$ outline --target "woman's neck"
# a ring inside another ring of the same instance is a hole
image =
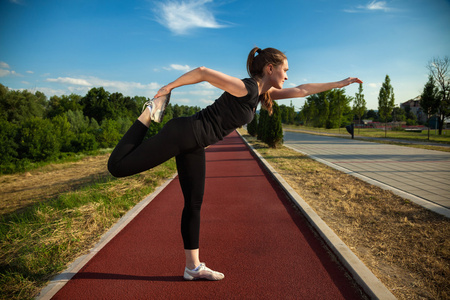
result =
[[[269,91],[272,86],[265,77],[261,78],[254,78],[258,85],[258,91],[259,95],[261,95]]]

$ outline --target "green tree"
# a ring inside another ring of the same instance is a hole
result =
[[[68,121],[71,125],[71,128],[73,132],[77,134],[77,133],[86,132],[90,124],[88,116],[84,116],[83,112],[79,110],[75,111],[73,111],[69,110],[65,115],[66,115]]]
[[[314,103],[313,107],[314,107],[312,118],[313,126],[316,127],[325,127],[329,116],[330,110],[330,106],[329,102],[328,95],[331,91],[327,91],[323,92],[311,95],[306,98],[306,101]]]
[[[281,120],[283,124],[294,124],[295,112],[295,110],[293,106],[292,105],[292,100],[290,106],[282,105],[279,106],[281,113]]]
[[[428,67],[430,74],[434,79],[435,83],[439,90],[438,97],[438,107],[437,112],[439,123],[439,134],[441,136],[445,118],[450,117],[450,61],[449,57],[444,57],[443,59],[439,58],[434,58],[429,62]]]
[[[258,114],[255,113],[253,118],[251,122],[247,125],[247,130],[250,135],[254,137],[257,135],[258,118]]]
[[[97,140],[102,133],[99,125],[97,121],[93,118],[89,119],[88,117],[83,115],[83,112],[79,110],[75,111],[69,110],[66,114],[68,122],[71,126],[71,130],[74,134],[76,136],[72,139],[71,144],[72,151],[77,152],[89,150],[94,150],[98,148],[99,144]],[[103,133],[102,138],[107,139]]]
[[[410,126],[411,125],[416,125],[417,123],[417,117],[412,111],[408,111],[410,112],[406,113],[406,125]]]
[[[428,81],[425,85],[422,94],[421,93],[420,105],[422,109],[427,115],[427,121],[429,122],[430,118],[433,114],[437,113],[439,106],[439,101],[440,99],[439,94],[439,90],[435,84],[434,78],[430,73]],[[428,141],[430,138],[430,126],[426,126],[428,127]]]
[[[399,107],[394,107],[392,111],[391,116],[393,122],[405,122],[406,120],[406,111],[403,109]]]
[[[309,101],[307,100],[302,107],[301,111],[300,112],[300,116],[305,126],[308,126],[313,120],[317,112],[314,101]]]
[[[54,117],[51,121],[54,127],[54,131],[61,146],[61,151],[64,152],[73,152],[72,143],[75,138],[76,137],[74,132],[72,131],[72,127],[70,123],[67,118],[67,114],[62,114]]]
[[[279,105],[279,106],[281,113],[281,120],[283,124],[287,124],[288,114],[287,110],[287,106],[283,104],[281,105]]]
[[[42,161],[54,157],[59,153],[61,145],[52,122],[48,119],[42,119],[37,117],[33,117],[23,122],[21,129],[19,131],[19,157],[32,160],[33,161]]]
[[[261,109],[260,111],[259,120],[257,128],[257,139],[263,141],[265,140],[266,128],[267,120],[269,116],[268,111],[265,109]]]
[[[16,142],[16,137],[19,129],[19,125],[12,123],[0,118],[0,173],[4,173],[4,172],[9,170],[10,166],[12,169],[15,161],[18,157],[18,145]]]
[[[366,102],[364,98],[363,89],[363,85],[362,82],[359,86],[358,93],[355,93],[355,98],[353,106],[353,112],[358,118],[358,123],[361,124],[361,119],[362,117],[365,113],[367,109],[366,104]],[[358,128],[358,134],[359,132],[359,126]]]
[[[82,132],[76,135],[76,139],[72,140],[71,146],[72,146],[73,151],[77,152],[94,150],[98,149],[99,145],[99,143],[98,143],[95,135],[88,132]]]
[[[50,98],[47,105],[46,118],[52,118],[59,115],[63,114],[70,110],[73,111],[82,110],[83,108],[81,104],[81,96],[74,94],[68,95],[63,95],[60,97],[55,95]]]
[[[81,100],[83,107],[83,114],[89,118],[94,118],[99,124],[104,119],[112,118],[114,114],[114,108],[109,99],[109,92],[105,91],[103,87],[98,88],[92,88]]]
[[[109,105],[111,109],[109,113],[105,113],[104,118],[114,119],[121,118],[125,117],[129,119],[135,119],[140,115],[141,111],[141,107],[138,106],[135,100],[127,96],[125,97],[123,94],[115,92],[117,93],[110,94],[108,99]]]
[[[371,109],[367,111],[367,118],[373,121],[374,121],[378,120],[379,116],[378,116],[377,112],[372,109]]]
[[[170,102],[166,107],[163,120],[164,123],[173,118],[173,107]]]
[[[37,92],[34,94],[26,90],[22,91],[7,90],[5,94],[4,86],[2,86],[0,96],[0,110],[2,118],[10,122],[17,123],[21,123],[28,119],[35,117],[43,118],[46,102],[46,98],[44,94],[40,92]]]
[[[272,148],[275,148],[283,142],[283,132],[281,120],[281,111],[279,106],[275,101],[272,107],[273,111],[272,115],[268,116],[266,119],[265,131],[263,143],[264,142]]]
[[[119,141],[122,135],[120,133],[120,125],[117,121],[108,119],[104,119],[101,124],[100,127],[100,131],[97,137],[97,140],[101,148],[105,148],[114,147]]]
[[[385,137],[387,137],[387,119],[390,115],[395,105],[394,102],[394,93],[389,76],[387,75],[386,74],[385,80],[379,92],[378,101],[378,108],[380,117],[385,121]]]
[[[329,110],[328,117],[326,121],[326,128],[340,128],[344,120],[346,121],[349,117],[351,120],[351,111],[349,103],[353,99],[346,96],[344,89],[335,89],[327,92],[327,98],[329,105]]]

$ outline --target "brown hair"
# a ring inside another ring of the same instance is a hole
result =
[[[278,50],[273,48],[269,48],[261,49],[255,46],[250,52],[248,56],[247,63],[247,71],[249,75],[253,78],[257,79],[261,79],[264,75],[263,71],[265,67],[269,64],[271,64],[275,67],[283,63],[285,59],[287,59],[286,55],[282,52]],[[268,92],[267,92],[259,96],[259,100],[262,104],[262,107],[268,111],[271,116],[272,110],[273,101],[270,96]]]

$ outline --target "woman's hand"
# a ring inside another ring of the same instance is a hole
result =
[[[166,86],[163,86],[157,93],[154,97],[155,98],[156,98],[169,94],[171,91],[171,89]]]
[[[345,79],[338,82],[338,88],[341,88],[349,85],[353,83],[360,83],[358,84],[364,83],[358,78],[349,77]]]

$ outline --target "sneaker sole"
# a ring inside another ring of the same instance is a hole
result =
[[[190,281],[202,279],[204,279],[212,281],[218,281],[223,279],[224,277],[223,275],[218,277],[217,277],[213,274],[210,273],[206,271],[201,271],[200,273],[199,271],[198,277],[194,277],[187,272],[186,271],[183,277],[185,280]]]
[[[164,103],[162,108],[155,113],[161,111],[158,118],[155,118],[155,122],[160,123],[162,122],[165,112],[166,108],[170,101],[170,99],[171,93],[170,93],[166,95],[166,99]]]

